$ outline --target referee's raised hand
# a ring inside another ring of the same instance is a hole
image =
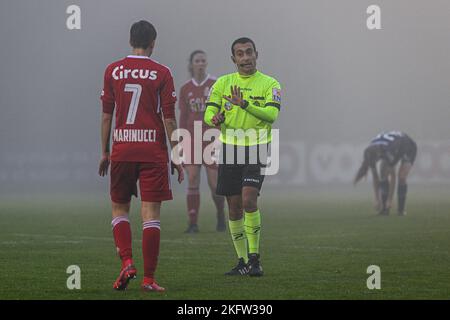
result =
[[[243,93],[241,91],[240,87],[236,86],[231,86],[231,97],[229,96],[224,95],[223,98],[232,104],[235,105],[242,107],[246,106],[246,102],[243,97]]]

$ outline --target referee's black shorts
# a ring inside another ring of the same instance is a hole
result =
[[[264,180],[264,176],[262,173],[262,169],[266,167],[267,161],[268,144],[264,144],[252,146],[239,146],[222,144],[220,151],[219,165],[218,170],[218,179],[216,193],[219,195],[227,196],[240,195],[244,186],[249,186],[257,188],[260,192]]]

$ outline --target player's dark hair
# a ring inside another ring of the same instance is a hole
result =
[[[254,42],[254,41],[249,38],[245,37],[240,37],[242,38],[237,39],[232,43],[231,50],[233,57],[234,55],[234,46],[239,43],[240,44],[251,43],[255,52],[256,52],[256,46]]]
[[[200,54],[206,54],[203,50],[197,49],[199,50],[195,50],[190,54],[189,61],[188,69],[191,76],[192,78],[193,76],[193,71],[192,66],[193,60],[195,56],[195,55]]]
[[[358,183],[361,179],[367,175],[369,168],[370,167],[375,165],[377,160],[377,155],[376,146],[368,146],[364,151],[364,159],[354,179],[354,184]]]
[[[133,24],[130,30],[130,45],[134,48],[138,48],[147,49],[154,40],[156,39],[157,35],[156,29],[154,27],[149,21],[142,20]]]

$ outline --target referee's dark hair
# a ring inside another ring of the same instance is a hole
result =
[[[256,47],[254,41],[249,38],[245,37],[240,37],[242,38],[237,39],[232,43],[231,50],[233,57],[234,55],[234,46],[239,43],[240,44],[251,43],[253,47],[255,52],[256,52]]]
[[[130,45],[134,48],[138,48],[147,49],[154,40],[156,39],[157,35],[156,29],[154,27],[149,21],[142,20],[133,24],[130,30]]]

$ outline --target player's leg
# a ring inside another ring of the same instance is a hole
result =
[[[259,254],[259,243],[261,223],[261,217],[260,212],[257,205],[257,201],[259,190],[254,187],[244,186],[242,191],[243,207],[245,215],[245,228],[248,241],[248,250],[249,254]]]
[[[236,251],[238,257],[238,261],[237,265],[224,275],[231,275],[229,276],[240,275],[244,275],[248,274],[248,268],[247,266],[248,258],[247,239],[245,229],[241,195],[232,195],[226,197],[229,209],[229,227],[234,247]]]
[[[189,233],[194,233],[198,232],[198,218],[200,203],[200,190],[199,192],[201,165],[185,165],[184,167],[187,173],[188,177],[188,186],[186,199],[187,203],[187,208],[189,221],[187,230],[184,232]]]
[[[130,280],[136,278],[137,272],[132,259],[132,239],[130,223],[128,216],[130,208],[130,202],[126,203],[118,203],[112,202],[112,229],[117,252],[121,260],[121,270],[118,277],[113,285],[113,289],[121,291],[126,289]]]
[[[207,174],[208,183],[211,191],[212,198],[216,207],[217,221],[216,231],[225,231],[226,229],[224,214],[224,204],[225,200],[223,196],[217,195],[216,191],[217,185],[217,180],[218,170],[217,166],[205,166]]]
[[[254,187],[244,186],[242,191],[243,205],[245,217],[245,230],[247,238],[248,244],[248,253],[249,259],[250,275],[258,276],[262,275],[262,269],[259,262],[259,245],[260,241],[261,219],[261,215],[257,205],[257,198],[260,190]]]
[[[130,223],[128,216],[130,209],[130,204],[131,196],[136,194],[136,180],[137,178],[135,165],[133,163],[121,162],[111,162],[111,191],[110,191],[112,203],[112,230],[118,254],[122,262],[121,267],[121,272],[112,287],[117,290],[126,290],[129,280],[135,278],[137,273],[132,260],[132,239]]]
[[[235,249],[238,257],[238,261],[237,265],[224,275],[246,275],[248,272],[247,263],[248,259],[247,240],[245,230],[242,203],[242,179],[243,165],[238,165],[235,157],[233,164],[228,164],[230,159],[226,159],[230,156],[230,153],[227,157],[227,145],[222,145],[221,160],[219,163],[218,172],[216,194],[225,196],[228,204],[229,214],[229,228],[233,243]],[[234,153],[236,156],[236,149]]]
[[[389,165],[386,161],[381,161],[380,170],[380,183],[379,187],[380,189],[381,205],[381,209],[380,214],[384,215],[388,215],[389,213],[389,208],[386,206],[389,195],[389,182],[388,178],[390,166]]]
[[[406,215],[406,198],[408,189],[407,182],[407,178],[409,174],[415,160],[417,153],[417,145],[411,138],[401,162],[398,173],[398,181],[399,179],[397,192],[398,200],[398,215]]]
[[[122,267],[128,264],[132,260],[131,235],[131,231],[129,217],[130,206],[130,202],[124,203],[120,203],[112,202],[112,229],[116,247],[119,256],[122,262]]]
[[[245,216],[245,228],[248,241],[249,251],[249,276],[261,276],[264,274],[260,262],[260,254],[259,249],[261,225],[261,214],[257,202],[260,191],[264,180],[264,176],[262,172],[263,168],[267,162],[267,153],[261,153],[262,149],[268,150],[268,145],[259,145],[255,147],[249,147],[248,150],[249,154],[248,161],[243,170],[242,181],[242,190],[243,204]],[[256,151],[257,153],[257,163],[252,162],[252,157]]]
[[[141,213],[143,224],[142,247],[144,262],[144,279],[142,285],[143,290],[148,291],[156,291],[160,292],[166,290],[159,286],[155,281],[155,273],[158,261],[160,246],[160,214],[161,202],[148,202],[142,201],[141,208]]]
[[[245,216],[245,229],[248,241],[249,253],[249,276],[263,276],[263,271],[260,262],[260,254],[259,249],[261,225],[261,214],[257,202],[260,190],[265,177],[261,173],[261,165],[251,164],[245,167],[243,175],[243,186],[242,191],[243,205]]]
[[[161,292],[165,290],[155,282],[155,273],[158,261],[160,246],[160,215],[161,201],[172,200],[172,194],[170,186],[169,169],[168,164],[157,164],[141,163],[139,171],[139,182],[142,202],[141,207],[141,213],[143,224],[142,248],[144,263],[144,278],[141,286],[144,291],[154,291]]]
[[[405,208],[407,192],[407,178],[410,171],[413,165],[409,162],[402,162],[399,168],[398,173],[398,187],[397,191],[398,201],[397,206],[398,204],[398,214],[401,215],[406,215],[406,208]]]

